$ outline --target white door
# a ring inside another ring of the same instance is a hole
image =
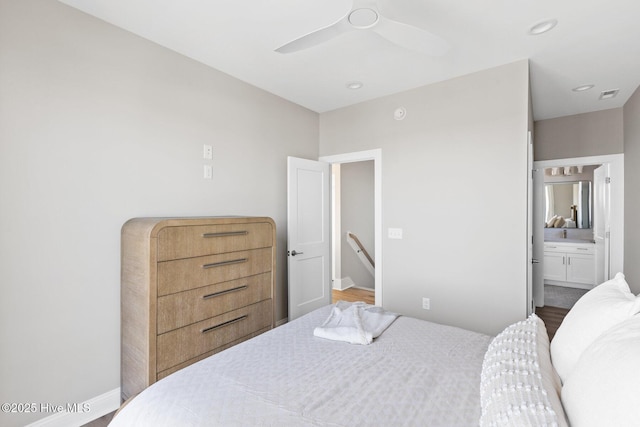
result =
[[[536,307],[544,307],[544,276],[545,270],[544,259],[544,234],[545,212],[544,183],[544,169],[533,169],[533,201],[532,223],[533,235],[529,237],[533,245],[532,252],[533,252],[531,261],[532,271],[533,293],[533,299]]]
[[[610,278],[609,244],[610,230],[610,194],[608,181],[609,173],[609,164],[604,164],[594,170],[594,197],[593,226],[595,246],[595,264],[596,284],[602,283]]]
[[[288,231],[287,239],[288,261],[288,319],[292,320],[316,309],[331,303],[330,222],[330,165],[327,163],[292,157],[288,157]]]

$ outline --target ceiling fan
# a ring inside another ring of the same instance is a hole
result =
[[[338,21],[328,26],[314,31],[283,45],[274,51],[281,53],[290,53],[302,50],[321,44],[347,32],[358,30],[370,30],[378,34],[396,45],[433,56],[443,55],[449,48],[448,43],[440,37],[417,27],[387,18],[379,12],[378,1],[366,0],[354,0],[350,11]]]

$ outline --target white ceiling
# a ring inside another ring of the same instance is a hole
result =
[[[284,54],[273,51],[287,42],[338,21],[351,10],[352,0],[60,0],[67,4],[307,108],[320,113],[386,95],[527,58],[531,65],[531,86],[535,119],[539,120],[592,111],[621,107],[640,84],[640,1],[633,0],[378,0],[378,10],[386,17],[422,28],[445,39],[451,47],[444,56],[433,57],[394,45],[370,30],[353,31],[312,48],[293,53]],[[529,27],[541,21],[554,18],[559,24],[550,32],[536,36],[528,35]],[[601,90],[620,89],[618,96],[608,100],[598,100]],[[346,83],[359,80],[365,85],[359,90],[346,89]],[[572,88],[585,84],[595,84],[594,88],[585,92],[572,92]]]

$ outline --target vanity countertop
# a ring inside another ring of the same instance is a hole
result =
[[[552,239],[547,238],[544,242],[545,243],[562,244],[562,243],[571,244],[595,244],[595,241],[591,240],[583,239],[561,238],[550,238]]]

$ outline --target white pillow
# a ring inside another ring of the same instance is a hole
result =
[[[566,382],[583,351],[603,332],[640,311],[640,299],[631,293],[622,273],[618,273],[614,278],[592,289],[579,299],[564,319],[551,342],[551,360],[563,383]]]
[[[581,427],[624,426],[638,426],[640,422],[640,370],[638,366],[640,359],[640,316],[634,316],[614,326],[599,337],[584,351],[562,390],[562,400],[569,420],[573,426]]]
[[[559,380],[550,362],[548,338],[544,323],[533,313],[528,319],[511,325],[493,339],[484,357],[480,386],[482,415],[480,421],[480,426],[567,426],[559,395]]]

